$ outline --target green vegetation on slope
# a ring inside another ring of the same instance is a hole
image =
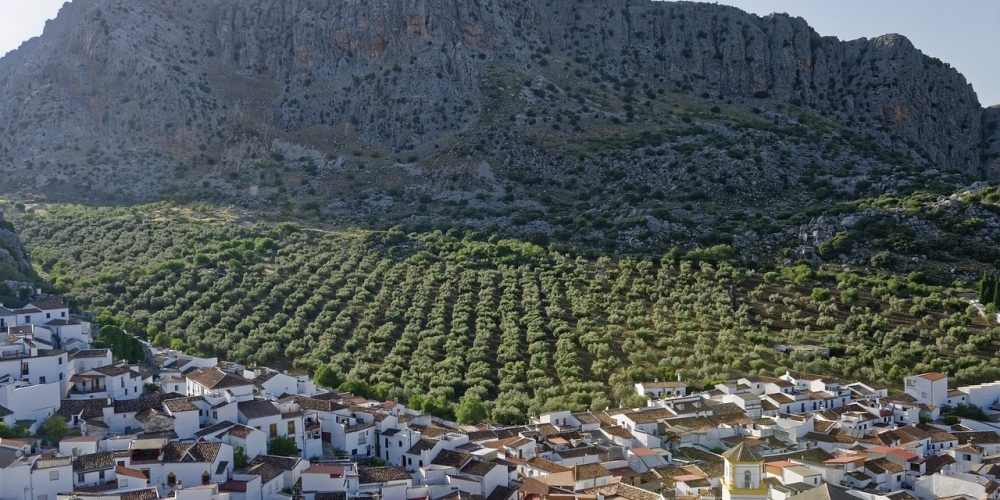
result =
[[[787,368],[897,384],[903,375],[924,370],[945,370],[964,382],[1000,379],[1000,361],[995,356],[1000,333],[949,288],[928,284],[922,275],[866,277],[845,270],[836,274],[799,265],[762,273],[730,264],[728,247],[655,257],[589,258],[525,242],[467,233],[320,232],[289,224],[244,226],[220,219],[216,213],[162,205],[109,209],[50,204],[13,217],[41,273],[84,307],[119,313],[128,332],[144,332],[155,343],[251,363],[264,363],[322,372],[321,377],[376,397],[399,396],[446,416],[456,409],[446,403],[461,401],[460,414],[479,412],[478,399],[497,421],[517,422],[530,413],[553,408],[600,409],[617,404],[639,404],[630,387],[634,381],[679,375],[695,384],[742,373],[775,374]],[[825,346],[831,358],[810,359],[774,350],[776,344]]]

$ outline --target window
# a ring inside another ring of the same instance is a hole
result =
[[[57,470],[52,470],[54,471],[50,471],[49,475],[50,481],[54,481],[59,479],[59,471]]]
[[[172,487],[176,486],[176,476],[174,472],[170,472],[167,476],[167,482],[168,486]]]
[[[22,375],[28,375],[29,373],[29,365],[27,361],[22,361],[21,366]]]
[[[296,428],[295,421],[291,420],[287,422],[287,433],[290,435],[294,435],[296,432]]]
[[[39,376],[39,383],[41,384],[45,384],[46,382],[46,378],[45,376],[41,376],[40,378]]]
[[[269,434],[271,438],[274,438],[278,436],[278,427],[276,423],[272,423],[269,427]]]
[[[25,323],[31,323],[31,317],[30,315],[26,315],[24,318]]]
[[[46,319],[51,319],[51,313],[48,313],[47,311],[46,315]]]
[[[60,356],[58,359],[58,364],[61,365],[63,361],[62,357]]]
[[[215,419],[219,418],[218,417],[218,413],[217,411],[213,411],[212,413],[212,417]]]
[[[104,470],[100,470],[98,475],[99,479],[105,479],[105,472]]]
[[[66,312],[65,311],[61,311],[60,314],[61,317],[65,317],[66,316]]]
[[[85,477],[84,473],[78,473],[77,477],[77,481],[78,483],[82,483],[85,481]]]
[[[744,488],[747,489],[752,489],[752,474],[749,470],[744,472]]]
[[[210,479],[210,475],[208,471],[204,471],[201,478],[202,480],[202,485],[206,485],[209,484]]]

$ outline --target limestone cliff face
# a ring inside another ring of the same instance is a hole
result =
[[[983,161],[989,177],[995,179],[1000,177],[1000,106],[993,106],[986,109],[983,118],[984,137],[983,146]]]
[[[619,80],[652,83],[702,96],[738,100],[775,99],[803,107],[867,134],[883,145],[918,153],[939,166],[980,175],[997,163],[996,112],[982,109],[970,85],[951,66],[922,54],[899,34],[845,42],[819,36],[801,19],[780,15],[760,17],[719,5],[632,0],[375,0],[74,0],[43,33],[0,61],[0,168],[27,170],[42,176],[49,189],[71,189],[75,179],[93,178],[92,189],[139,197],[154,196],[178,169],[205,168],[234,155],[257,156],[249,145],[266,129],[299,134],[297,140],[319,148],[331,133],[404,152],[466,130],[483,116],[491,69],[506,68],[529,76],[543,73],[548,65],[570,60]]]

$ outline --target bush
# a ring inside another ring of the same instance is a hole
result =
[[[845,305],[852,305],[858,302],[860,297],[860,293],[858,289],[852,287],[846,289],[842,291],[840,296],[841,302]]]
[[[50,439],[53,443],[57,443],[65,436],[68,431],[66,421],[64,417],[58,415],[54,415],[46,420],[42,425],[41,429],[42,433]]]
[[[293,437],[282,437],[278,436],[270,441],[268,447],[268,453],[271,455],[294,457],[299,455],[299,450]]]
[[[343,382],[338,375],[329,364],[323,364],[318,367],[313,375],[313,381],[318,387],[329,388],[334,388],[340,386]]]
[[[7,425],[0,421],[0,438],[23,438],[28,436],[28,430],[22,426],[16,425],[12,428],[7,427]]]
[[[958,418],[965,418],[980,421],[989,421],[989,416],[981,407],[971,404],[959,404],[954,407],[942,406],[941,411],[942,415],[945,415]]]
[[[731,260],[735,254],[733,248],[729,245],[716,245],[706,248],[698,248],[690,250],[685,256],[685,260],[709,263],[714,264]]]
[[[466,396],[455,408],[455,414],[459,424],[474,425],[481,423],[487,417],[487,409],[479,397],[474,396]]]

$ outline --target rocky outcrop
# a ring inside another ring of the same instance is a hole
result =
[[[0,278],[9,279],[13,277],[19,278],[32,275],[32,267],[26,251],[21,242],[12,225],[4,219],[3,214],[0,212],[0,264],[7,267],[19,274],[16,276],[3,276],[4,273],[0,272]],[[0,271],[2,271],[2,266],[0,266]]]
[[[498,69],[529,80],[575,65],[569,73],[582,80],[600,77],[619,84],[656,85],[702,97],[744,101],[769,98],[798,106],[868,135],[880,144],[945,168],[979,175],[997,166],[996,113],[982,109],[969,83],[950,66],[923,54],[899,34],[844,42],[818,35],[802,19],[781,15],[758,17],[733,8],[709,4],[636,0],[476,0],[335,1],[211,0],[78,0],[67,4],[41,35],[0,61],[0,168],[33,173],[46,191],[74,191],[79,180],[98,192],[146,198],[156,195],[179,174],[195,169],[244,168],[247,161],[269,155],[265,149],[277,136],[328,153],[334,144],[368,144],[403,155],[469,129],[489,113],[487,93]]]
[[[1000,106],[993,106],[986,109],[983,118],[984,139],[983,148],[983,163],[988,177],[992,179],[996,179],[1000,178]]]

